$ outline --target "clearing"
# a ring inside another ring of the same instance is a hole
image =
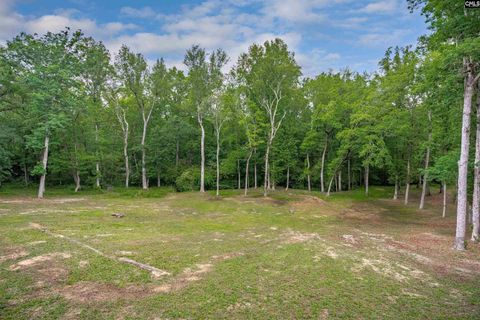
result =
[[[208,193],[174,193],[167,189],[121,192],[82,191],[77,196],[68,191],[54,191],[44,200],[35,199],[31,190],[10,190],[0,195],[0,319],[200,319],[213,318],[242,319],[246,318],[271,319],[474,319],[480,316],[480,246],[469,244],[467,252],[451,251],[455,226],[452,203],[446,219],[441,219],[441,209],[435,195],[429,196],[426,210],[418,211],[414,195],[410,206],[404,206],[402,201],[390,200],[392,189],[375,187],[367,200],[361,190],[338,193],[326,198],[319,193],[295,190],[273,192],[269,198],[263,198],[259,189],[246,198],[237,190],[224,191],[220,200]]]

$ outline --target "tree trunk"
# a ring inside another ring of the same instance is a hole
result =
[[[423,209],[424,207],[425,201],[425,197],[427,193],[428,179],[428,172],[430,156],[430,147],[432,136],[431,128],[428,137],[428,142],[425,159],[425,165],[423,177],[423,181],[421,197],[420,202],[419,209]],[[431,112],[429,109],[428,114],[429,123],[431,124]]]
[[[339,191],[342,191],[342,171],[340,170],[338,174],[338,187]]]
[[[311,189],[311,183],[310,168],[310,164],[309,153],[307,153],[306,161],[307,163],[307,178],[308,190],[310,193]]]
[[[328,186],[327,192],[327,196],[330,196],[331,186],[332,188],[333,180],[335,179],[335,175],[337,174],[334,173],[331,178]]]
[[[457,210],[456,233],[454,247],[457,250],[465,250],[466,221],[467,213],[467,188],[469,148],[469,143],[470,123],[472,103],[474,79],[473,71],[468,58],[464,58],[464,66],[467,72],[465,80],[464,95],[464,101],[462,121],[461,150],[458,166],[458,189]]]
[[[393,200],[397,200],[398,198],[398,187],[399,189],[398,182],[398,176],[396,176],[395,179],[395,187],[394,191]]]
[[[145,144],[147,129],[148,121],[145,117],[145,115],[143,115],[144,121],[142,135],[141,143],[142,159],[142,187],[144,190],[148,189],[147,175],[146,170],[146,155]]]
[[[365,195],[368,196],[369,194],[369,166],[367,163],[365,170]]]
[[[245,178],[245,188],[244,195],[247,196],[249,184],[249,166],[250,160],[252,156],[253,152],[253,148],[250,152],[248,157],[246,161]]]
[[[81,188],[79,171],[77,170],[75,170],[74,174],[75,188],[75,192],[78,192],[80,189]]]
[[[477,106],[476,132],[475,151],[474,174],[474,184],[472,204],[472,218],[473,226],[471,240],[477,243],[480,239],[480,176],[480,83],[479,83],[477,95]]]
[[[445,181],[443,181],[443,207],[442,218],[445,218],[446,214],[447,202],[447,186]]]
[[[405,193],[404,204],[407,205],[409,200],[410,181],[410,158],[408,158],[407,161],[407,169],[406,180]]]
[[[125,134],[124,132],[124,154],[125,172],[125,187],[128,188],[129,186],[129,179],[130,173],[129,166],[128,147],[128,130]]]
[[[326,154],[327,150],[328,142],[328,138],[326,138],[326,139],[322,155],[321,163],[320,182],[321,192],[325,192],[324,179],[324,170]]]
[[[257,171],[256,148],[254,150],[255,159],[254,168],[254,188],[256,189],[258,188]]]
[[[40,198],[40,199],[44,197],[45,187],[46,173],[48,161],[49,138],[49,134],[46,134],[44,142],[44,150],[42,160],[42,166],[43,172],[40,178],[40,180],[38,192],[38,198]]]
[[[216,194],[217,198],[219,195],[219,191],[220,173],[219,163],[220,147],[220,132],[219,130],[215,130],[216,132]]]
[[[289,187],[290,177],[290,168],[291,167],[287,166],[287,173],[286,182],[286,186],[285,190],[288,191]]]
[[[268,190],[266,189],[270,187],[269,176],[269,161],[270,143],[271,145],[270,138],[267,144],[265,156],[265,168],[264,187],[264,196],[266,197],[268,194]]]
[[[275,177],[274,177],[272,178],[271,179],[271,186],[272,190],[276,190],[276,186]]]
[[[97,151],[96,158],[96,187],[99,188],[100,188],[100,166],[98,156],[99,158],[98,151],[98,126],[99,125],[95,124],[95,139]]]
[[[204,177],[205,179],[205,130],[203,124],[203,120],[202,120],[200,115],[198,115],[198,121],[201,128],[201,165],[200,186],[200,192],[205,192],[205,188],[204,186],[205,182]]]
[[[128,149],[129,124],[126,119],[126,114],[124,109],[122,109],[118,104],[115,110],[115,113],[120,124],[122,129],[124,141],[123,142],[123,152],[125,167],[125,187],[128,188],[129,186],[129,180],[130,172],[129,168]]]
[[[29,182],[29,180],[28,171],[27,166],[25,161],[23,166],[24,176],[24,182],[25,186],[28,186]]]
[[[238,186],[238,190],[242,189],[241,188],[241,176],[240,163],[240,159],[237,159],[237,172]]]

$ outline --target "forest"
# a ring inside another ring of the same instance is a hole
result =
[[[301,69],[284,41],[276,39],[260,44],[253,44],[227,69],[229,58],[222,48],[209,53],[195,44],[184,55],[185,71],[167,67],[162,57],[150,65],[142,54],[124,45],[118,52],[109,52],[102,43],[68,28],[61,32],[41,35],[21,33],[0,48],[0,184],[38,184],[38,197],[42,198],[50,185],[74,186],[76,192],[86,188],[113,188],[119,186],[147,189],[153,186],[171,185],[178,191],[206,190],[243,189],[246,196],[251,188],[263,188],[264,197],[277,188],[317,190],[327,194],[362,187],[368,196],[370,185],[394,185],[393,198],[408,204],[411,185],[418,184],[422,189],[418,207],[422,209],[432,193],[444,193],[443,214],[447,205],[457,206],[456,250],[464,250],[466,239],[479,240],[480,162],[480,10],[464,10],[462,2],[410,0],[410,10],[422,10],[431,31],[412,46],[388,48],[374,73],[359,73],[348,70],[325,72],[311,78],[303,77]],[[452,189],[456,194],[451,204],[446,203],[446,195]]]
[[[181,49],[182,63],[173,64],[167,55],[152,58],[152,53],[123,41],[114,49],[106,39],[62,22],[78,14],[56,8],[46,19],[62,17],[59,32],[12,32],[7,42],[1,42],[8,21],[2,21],[8,6],[0,4],[0,319],[479,319],[480,303],[480,10],[457,0],[407,0],[409,14],[424,19],[428,30],[414,43],[398,41],[398,46],[380,46],[373,71],[359,72],[358,65],[344,68],[307,68],[304,48],[291,44],[288,35],[246,44],[238,57],[233,49],[190,43]],[[212,22],[210,6],[242,15],[269,18],[258,6],[298,14],[310,23],[322,15],[301,13],[307,3],[334,14],[351,5],[368,18],[369,26],[376,26],[379,19],[394,19],[399,1],[327,1],[242,1],[239,5],[224,1],[208,1],[176,8],[174,16],[188,22],[192,12],[208,12],[195,21]],[[143,17],[146,29],[168,16],[154,14],[170,7],[167,0],[152,7],[98,9],[99,14],[107,16],[112,9],[120,21],[128,23],[127,13]],[[35,6],[48,2],[25,1],[10,11],[9,20],[33,21]],[[88,12],[87,4],[93,1],[74,1]],[[398,13],[400,24],[414,23]],[[98,19],[101,27],[120,27]],[[293,21],[282,20],[287,31]],[[315,64],[315,57],[307,55],[308,63]],[[393,38],[401,30],[392,29]]]

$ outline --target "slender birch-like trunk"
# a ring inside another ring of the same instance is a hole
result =
[[[286,182],[286,186],[285,190],[288,191],[289,187],[290,179],[290,166],[287,166],[287,173]]]
[[[220,174],[219,160],[220,152],[220,130],[218,127],[215,129],[216,137],[216,195],[218,198],[219,194],[219,190]]]
[[[40,178],[40,180],[38,192],[38,198],[41,199],[44,197],[45,188],[46,174],[47,167],[48,161],[49,140],[49,137],[48,132],[45,136],[44,143],[44,150],[42,158],[42,166],[43,172]]]
[[[29,180],[28,175],[28,171],[27,167],[26,162],[24,162],[23,166],[24,176],[24,182],[25,186],[28,186]],[[23,160],[25,161],[27,160]]]
[[[324,179],[324,171],[326,154],[327,150],[328,142],[328,136],[327,134],[323,150],[321,162],[320,178],[320,182],[321,192],[325,192]]]
[[[331,178],[328,186],[327,193],[327,194],[325,195],[330,196],[331,186],[332,188],[333,181],[335,178],[335,173],[334,173]]]
[[[146,150],[145,145],[147,130],[148,124],[153,108],[151,108],[149,112],[147,117],[145,117],[145,114],[142,110],[143,124],[143,128],[141,141],[142,159],[142,187],[144,190],[148,189],[147,175],[146,168]]]
[[[464,99],[462,123],[461,147],[460,158],[458,165],[458,185],[457,208],[456,235],[454,245],[454,249],[459,250],[465,250],[466,223],[468,202],[467,196],[469,145],[470,122],[472,105],[472,100],[474,92],[474,86],[477,79],[475,79],[472,66],[469,58],[464,58],[464,67],[466,72],[464,88]]]
[[[338,174],[338,190],[341,191],[342,191],[342,171],[340,170]]]
[[[99,188],[100,188],[100,169],[98,149],[98,126],[99,125],[95,124],[95,141],[97,150],[96,155],[96,187]]]
[[[80,179],[80,175],[78,170],[75,170],[74,175],[74,179],[76,187],[75,188],[75,192],[78,192],[81,188],[81,183],[80,185],[81,180]]]
[[[130,169],[129,168],[128,147],[129,129],[129,124],[126,118],[126,113],[124,109],[117,104],[116,108],[115,109],[115,113],[119,122],[120,123],[123,134],[123,153],[125,169],[125,187],[128,188],[129,186]]]
[[[256,158],[257,160],[256,153],[256,147],[254,150],[255,161],[254,164],[254,188],[257,189],[258,187],[257,170],[257,162]]]
[[[430,158],[430,146],[432,138],[431,121],[431,112],[429,109],[428,114],[428,119],[430,124],[430,128],[428,138],[428,142],[425,159],[425,165],[423,177],[423,181],[421,197],[420,202],[419,209],[424,209],[425,197],[427,193],[428,175],[429,162]]]
[[[445,181],[442,182],[443,192],[443,207],[442,218],[445,218],[446,214],[447,202],[447,185]]]
[[[473,226],[471,240],[476,242],[480,241],[480,177],[480,81],[478,85],[476,113],[477,113],[476,124],[476,131],[475,152],[474,175],[474,184],[472,204],[472,218]]]
[[[394,191],[393,200],[397,200],[398,198],[398,187],[399,189],[398,182],[398,176],[396,176],[395,179],[395,187]]]
[[[128,128],[127,130],[124,134],[124,146],[123,150],[125,169],[125,187],[127,188],[129,187],[129,183],[130,171],[129,166],[128,147]]]
[[[410,155],[407,160],[407,166],[406,181],[405,191],[404,204],[407,205],[409,201],[410,180]]]
[[[264,194],[262,194],[266,197],[268,195],[268,191],[266,190],[270,187],[269,174],[269,158],[270,146],[270,142],[268,142],[267,145],[265,156],[265,168],[264,187]]]
[[[157,187],[161,187],[161,178],[160,173],[161,172],[157,171]]]
[[[241,188],[241,176],[240,163],[240,159],[237,159],[237,174],[238,186],[238,190],[242,189]]]
[[[306,161],[307,163],[307,180],[308,190],[310,193],[311,189],[311,183],[310,168],[310,164],[309,153],[307,153]]]
[[[248,157],[246,161],[245,177],[244,194],[246,196],[247,196],[249,184],[249,166],[250,160],[252,156],[253,152],[253,148],[250,152]]]
[[[201,130],[201,162],[200,183],[200,192],[205,192],[205,179],[204,181],[205,175],[205,131],[203,123],[203,120],[200,113],[198,113],[197,116],[198,122],[200,126]]]

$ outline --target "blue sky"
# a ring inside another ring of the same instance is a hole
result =
[[[230,66],[234,64],[239,54],[246,51],[249,45],[278,37],[284,39],[293,50],[305,76],[311,76],[330,69],[337,70],[347,67],[357,71],[374,71],[378,61],[389,46],[415,44],[418,37],[427,32],[423,18],[417,13],[409,13],[405,0],[214,0],[194,1],[170,0],[106,1],[78,0],[0,0],[0,42],[3,43],[21,31],[43,33],[47,31],[57,31],[69,26],[74,29],[82,29],[85,33],[103,41],[113,54],[124,44],[145,55],[150,62],[163,56],[169,65],[184,68],[182,62],[185,50],[193,44],[199,44],[209,50],[221,47],[230,55]]]

